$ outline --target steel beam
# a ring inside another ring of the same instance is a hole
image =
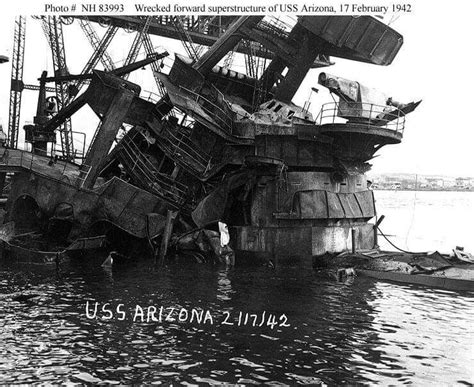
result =
[[[15,21],[14,39],[12,59],[11,84],[9,112],[9,120],[7,145],[12,148],[17,148],[18,144],[18,139],[22,92],[24,87],[23,80],[24,53],[25,49],[26,18],[23,16],[18,16]]]
[[[197,70],[204,74],[208,73],[228,52],[233,50],[235,46],[239,43],[242,38],[240,33],[240,29],[247,27],[251,28],[253,26],[263,19],[263,16],[242,16],[237,19],[209,50],[200,57],[193,66]]]
[[[89,149],[83,166],[89,168],[86,176],[84,180],[83,187],[88,189],[92,189],[99,174],[109,151],[114,141],[118,131],[123,123],[135,95],[132,91],[124,89],[117,92],[107,112],[104,116],[100,130],[98,130],[95,138]]]
[[[62,24],[59,17],[53,16],[44,16],[42,19],[42,27],[51,49],[55,76],[63,76],[68,74],[68,68],[67,70]],[[72,135],[72,127],[70,119],[67,119],[64,123],[60,130],[61,143],[63,155],[68,158],[72,158],[74,153],[74,147]],[[56,93],[59,103],[58,110],[67,105],[69,98],[69,84],[66,82],[56,82]]]

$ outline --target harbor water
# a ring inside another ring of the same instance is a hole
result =
[[[138,256],[132,264],[102,270],[97,263],[99,256],[82,260],[74,260],[57,275],[56,271],[43,268],[0,266],[0,384],[37,382],[44,383],[80,382],[107,383],[168,383],[317,384],[338,385],[343,383],[380,384],[449,385],[474,383],[474,298],[472,293],[443,291],[419,286],[385,283],[357,276],[351,284],[340,284],[325,274],[293,268],[242,267],[228,268],[208,265],[173,263],[155,271],[150,261]],[[474,193],[375,191],[378,213],[387,215],[380,228],[396,246],[413,251],[436,250],[447,253],[458,244],[473,252],[473,237],[469,225],[474,205]],[[388,244],[382,237],[379,244],[388,249]]]

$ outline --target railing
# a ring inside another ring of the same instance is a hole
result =
[[[169,106],[170,110],[169,111],[165,116],[165,117],[169,116],[178,117],[181,115],[184,116],[184,114],[179,111],[178,110],[175,106],[165,100],[165,98],[154,92],[146,90],[145,90],[141,92],[140,98],[141,98],[147,101],[156,105],[159,103],[165,104],[165,105]],[[162,118],[161,116],[160,119]]]
[[[162,143],[168,150],[171,158],[179,157],[179,161],[181,161],[200,175],[204,175],[207,170],[210,169],[212,157],[208,154],[197,149],[197,145],[192,142],[184,133],[173,133],[171,129],[165,124],[164,129],[165,134],[162,138],[166,144]]]
[[[320,125],[342,123],[349,123],[353,125],[359,125],[376,129],[387,129],[397,133],[403,134],[405,123],[405,116],[403,112],[394,106],[385,106],[368,103],[348,102],[335,102],[322,105],[319,115],[316,119],[316,123]]]
[[[233,123],[232,110],[226,111],[215,103],[199,94],[183,86],[179,86],[180,89],[192,95],[195,102],[197,102],[203,111],[215,120],[219,126],[229,133],[232,133]],[[158,94],[154,92],[146,90],[141,91],[141,98],[155,104],[159,102],[162,97]],[[163,58],[164,68],[168,70],[167,73],[173,67],[174,59],[167,57]],[[169,115],[177,117],[180,113],[175,106],[171,105],[174,108],[170,111]],[[223,94],[217,90],[218,96],[223,102],[224,100]],[[165,73],[167,72],[163,71],[161,72]]]
[[[266,32],[280,38],[288,38],[291,30],[292,26],[277,17],[271,17],[266,18],[260,21],[255,28],[264,32]]]
[[[73,151],[71,156],[68,161],[75,162],[84,159],[86,155],[86,133],[82,132],[74,131],[70,131]],[[63,160],[67,158],[67,156],[64,156],[64,150],[61,144],[51,143],[50,150],[52,157],[58,156],[59,159]],[[22,144],[18,145],[15,149],[29,151],[27,152],[32,152],[33,148],[33,143],[28,141],[27,143],[26,141]],[[24,123],[28,125],[33,125],[33,122],[27,121]],[[38,150],[40,148],[35,148]]]
[[[158,103],[162,98],[162,96],[157,93],[150,91],[146,90],[142,90],[140,95],[140,99],[141,98],[145,100],[154,104]]]
[[[83,188],[84,183],[88,176],[90,172],[91,168],[91,166],[84,164],[82,164],[80,168],[80,172],[78,177],[77,178],[77,185],[79,188]]]
[[[83,160],[86,155],[86,135],[84,132],[80,132],[72,131],[71,133],[74,146],[73,148],[74,150],[71,156],[71,161],[75,162],[79,160]],[[51,150],[52,155],[61,154],[63,153],[61,147],[59,147],[55,143]],[[79,135],[82,137],[82,141],[77,139],[74,135]],[[63,159],[63,156],[59,156],[60,159]]]
[[[221,16],[209,16],[205,17],[201,16],[183,16],[183,26],[186,31],[193,32],[197,32],[213,36],[220,36],[225,30],[227,23],[220,23]],[[155,16],[153,22],[158,23],[164,26],[173,26],[174,16]]]
[[[185,133],[179,132],[179,129],[184,127],[182,125],[178,125],[176,131],[174,132],[165,119],[163,121],[163,130],[160,137],[162,141],[159,146],[164,148],[169,154],[170,158],[176,158],[199,175],[204,175],[205,172],[211,168],[211,156],[205,152],[201,152]],[[170,104],[171,110],[165,117],[172,116],[178,118],[183,124],[183,120],[189,119],[189,116]],[[156,104],[161,98],[159,95],[153,92],[145,90],[146,91],[142,91],[141,98]],[[193,125],[195,121],[193,118],[189,124]]]
[[[125,167],[129,169],[129,173],[133,175],[136,174],[142,184],[159,196],[172,201],[180,205],[185,203],[187,196],[187,190],[185,185],[175,181],[168,176],[158,171],[154,165],[150,162],[133,141],[133,139],[125,138],[120,143],[120,147],[119,154]]]
[[[74,167],[74,165],[67,161],[55,157],[39,155],[28,151],[4,148],[0,150],[0,166],[7,166],[21,168],[39,175],[45,176],[55,181],[64,182],[63,176],[70,178],[66,173],[67,166]],[[57,174],[52,173],[47,173],[54,170]],[[54,169],[50,170],[48,169],[54,166]]]
[[[179,85],[179,88],[194,96],[194,101],[215,121],[222,127],[230,134],[232,133],[233,125],[233,120],[231,115],[220,107],[211,101],[207,99],[201,95],[193,91]]]

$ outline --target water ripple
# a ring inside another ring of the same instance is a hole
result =
[[[24,272],[9,268],[0,272],[0,383],[65,383],[74,382],[111,384],[156,383],[180,383],[194,385],[201,383],[284,384],[342,384],[438,384],[441,380],[447,384],[468,383],[474,380],[470,366],[473,362],[474,301],[471,295],[379,283],[359,277],[351,286],[341,286],[318,274],[298,271],[243,268],[228,270],[196,265],[187,267],[171,265],[155,272],[146,261],[136,266],[105,273],[92,260],[74,264],[59,278],[49,272]],[[133,318],[138,304],[146,315],[149,306],[175,309],[174,320],[150,321]],[[213,323],[179,321],[179,311],[194,309],[208,312],[213,318]],[[257,314],[262,326],[236,324],[240,313]],[[88,319],[85,311],[86,301],[99,304],[98,318]],[[278,316],[286,315],[290,326],[268,325],[267,316]],[[106,303],[114,316],[110,320],[101,309]],[[222,324],[226,311],[235,325]],[[30,294],[31,298],[13,301],[18,294]],[[127,315],[122,320],[120,310]]]

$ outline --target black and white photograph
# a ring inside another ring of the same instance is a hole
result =
[[[22,0],[2,6],[0,35],[0,385],[309,385],[324,386],[357,385],[474,386],[474,233],[470,218],[474,215],[474,135],[471,121],[473,80],[471,44],[474,3],[463,0],[431,2],[425,0],[340,2],[202,1],[30,1]]]

